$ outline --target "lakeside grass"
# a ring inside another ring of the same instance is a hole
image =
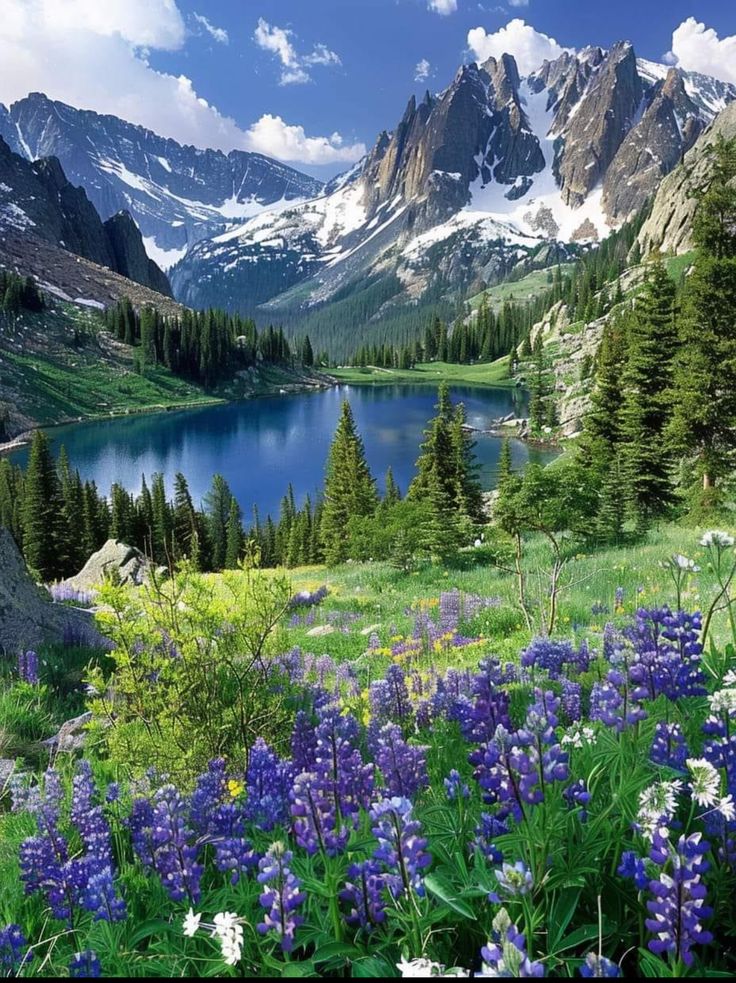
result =
[[[414,369],[398,369],[369,366],[364,368],[354,367],[343,367],[330,370],[330,375],[342,383],[354,385],[421,384],[435,386],[442,382],[446,382],[450,385],[463,385],[513,388],[517,384],[508,375],[508,358],[503,358],[490,363],[480,363],[469,365],[463,365],[440,362],[423,363],[416,365]]]

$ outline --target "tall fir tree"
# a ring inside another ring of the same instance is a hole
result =
[[[22,511],[23,549],[26,560],[31,568],[46,579],[52,579],[61,573],[59,549],[59,518],[61,511],[61,499],[59,483],[47,435],[38,429],[33,436],[26,473]]]

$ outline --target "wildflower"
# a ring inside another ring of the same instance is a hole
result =
[[[707,759],[697,759],[689,758],[686,762],[687,767],[690,772],[691,778],[689,788],[694,801],[701,806],[714,806],[719,799],[721,781],[719,773]]]
[[[596,733],[594,729],[588,726],[577,724],[572,727],[561,737],[561,745],[580,749],[585,746],[595,743],[596,737]]]
[[[383,895],[385,880],[378,863],[374,860],[367,860],[360,863],[352,864],[348,869],[348,880],[339,896],[341,901],[348,903],[352,907],[345,919],[349,926],[363,929],[369,932],[384,921],[386,917]]]
[[[288,798],[290,779],[290,767],[273,752],[263,739],[259,737],[251,750],[246,777],[245,787],[247,791],[245,810],[246,818],[267,833],[277,825],[287,822],[288,817]]]
[[[639,891],[645,890],[649,884],[649,877],[646,870],[645,862],[633,851],[626,851],[622,854],[620,864],[617,871],[620,876],[634,881],[635,885]]]
[[[402,978],[418,978],[441,977],[444,975],[445,967],[441,964],[425,958],[418,958],[408,961],[402,957],[401,963],[396,964]]]
[[[710,695],[709,700],[711,711],[715,714],[722,714],[731,715],[736,714],[736,688],[725,688]]]
[[[447,794],[447,798],[451,801],[455,801],[459,799],[465,799],[469,797],[470,793],[468,786],[463,782],[459,773],[456,769],[452,769],[448,777],[444,779],[444,784]]]
[[[591,978],[612,978],[621,976],[620,966],[611,960],[599,954],[592,952],[586,956],[584,963],[581,966],[579,972],[582,977]]]
[[[683,783],[677,780],[654,783],[640,793],[639,802],[639,809],[637,820],[643,835],[651,840],[660,826],[665,825],[672,819],[677,807],[677,797],[683,788]]]
[[[580,720],[581,716],[582,689],[581,684],[564,679],[562,683],[561,707],[569,723],[574,723]]]
[[[216,937],[220,943],[223,960],[228,966],[235,966],[241,960],[244,935],[242,925],[243,920],[234,913],[228,912],[222,912],[215,915],[213,921],[212,937]]]
[[[293,857],[281,842],[273,844],[259,863],[258,883],[266,885],[259,899],[259,903],[266,911],[263,922],[258,924],[257,929],[259,933],[264,934],[273,931],[279,938],[282,951],[289,952],[293,948],[295,931],[304,921],[303,917],[293,913],[306,899],[306,894],[300,891],[301,883],[288,867]]]
[[[20,927],[16,924],[9,924],[0,930],[0,977],[7,978],[18,976],[22,968],[30,962],[33,954],[28,950],[26,939]]]
[[[667,837],[658,832],[654,835],[650,858],[662,868],[658,879],[652,880],[650,886],[652,897],[646,904],[651,917],[647,918],[645,924],[654,937],[648,944],[648,948],[656,954],[670,953],[674,961],[681,959],[689,967],[693,961],[692,947],[696,944],[707,944],[713,940],[713,935],[702,927],[702,921],[713,913],[705,903],[707,892],[701,878],[710,865],[702,858],[709,849],[708,843],[702,841],[700,832],[680,837],[675,848],[670,844]]]
[[[187,899],[196,903],[200,895],[200,881],[203,869],[198,860],[199,848],[195,841],[193,831],[186,823],[186,803],[174,785],[166,785],[156,792],[152,803],[139,799],[134,801],[133,811],[130,818],[131,836],[134,850],[145,866],[155,870],[170,898],[175,901]]]
[[[661,721],[656,724],[654,737],[650,752],[650,758],[653,763],[680,771],[684,769],[685,763],[689,752],[681,726],[676,723],[671,724]]]
[[[84,950],[75,954],[72,959],[69,965],[69,976],[72,978],[100,978],[102,974],[100,962],[95,951],[91,950]]]
[[[731,794],[729,794],[719,799],[715,806],[715,809],[728,823],[736,819],[736,805]]]
[[[18,675],[21,681],[33,685],[39,684],[39,665],[37,653],[30,650],[18,655]]]
[[[533,891],[533,880],[531,872],[520,859],[515,864],[503,863],[501,868],[494,871],[500,889],[509,898],[521,897]],[[501,901],[498,894],[492,893],[488,899],[497,902]]]
[[[541,962],[531,961],[527,953],[525,937],[512,922],[506,910],[502,908],[492,922],[493,937],[481,951],[483,962],[482,975],[492,977],[513,977],[540,978],[544,976],[544,967]]]
[[[192,908],[190,907],[189,911],[185,917],[183,923],[183,934],[187,937],[193,937],[199,929],[202,916],[199,914],[195,914]]]
[[[396,898],[414,891],[421,897],[425,893],[422,871],[431,864],[432,858],[426,851],[427,841],[419,836],[421,829],[420,824],[412,818],[412,805],[406,798],[393,797],[375,804],[370,811],[370,817],[374,824],[372,830],[379,843],[373,854],[374,859],[381,863],[387,871],[386,882],[392,895]]]
[[[381,730],[377,741],[376,754],[376,763],[381,772],[389,795],[407,798],[411,798],[430,783],[426,767],[426,757],[427,747],[410,745],[403,739],[401,730],[396,724],[387,724]]]
[[[725,549],[734,545],[734,538],[726,532],[718,530],[713,530],[705,533],[700,541],[700,545],[706,548]]]
[[[563,795],[570,809],[579,808],[579,818],[582,823],[586,822],[588,817],[587,807],[591,799],[591,795],[583,779],[579,779],[564,789]]]

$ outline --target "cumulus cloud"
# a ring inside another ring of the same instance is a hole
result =
[[[544,60],[555,60],[566,50],[553,38],[536,30],[522,19],[516,18],[497,31],[489,34],[481,26],[468,31],[468,47],[478,62],[486,61],[489,57],[499,58],[505,52],[514,56],[521,74],[526,75],[539,68]]]
[[[456,12],[458,7],[457,0],[428,0],[428,9],[441,15],[448,15]]]
[[[225,44],[229,44],[229,37],[227,31],[214,25],[203,15],[194,12],[192,16],[195,21],[218,43]]]
[[[281,73],[280,84],[302,84],[311,81],[309,68],[313,66],[341,66],[341,59],[337,54],[322,43],[318,43],[309,54],[299,54],[293,42],[294,34],[291,30],[272,25],[260,17],[253,38],[259,47],[275,56],[281,64]]]
[[[672,49],[665,57],[668,63],[677,65],[685,70],[695,71],[716,77],[727,82],[736,83],[736,35],[720,38],[716,31],[690,16],[673,32]]]
[[[423,82],[427,80],[431,73],[431,63],[426,59],[422,59],[417,64],[415,68],[415,74],[414,78],[416,82]]]
[[[186,42],[186,26],[174,0],[46,0],[3,0],[0,22],[0,101],[9,104],[35,90],[75,106],[116,115],[183,143],[226,150],[236,149],[253,150],[296,163],[324,164],[355,161],[365,152],[362,144],[349,145],[333,137],[307,136],[302,127],[280,123],[289,133],[288,141],[267,115],[245,130],[199,96],[191,79],[158,71],[149,64],[149,50],[180,50]]]
[[[248,149],[277,157],[286,161],[298,161],[311,164],[329,164],[355,161],[366,153],[365,145],[361,143],[346,145],[340,133],[335,133],[328,137],[309,137],[302,126],[286,124],[280,116],[265,114],[247,130]]]

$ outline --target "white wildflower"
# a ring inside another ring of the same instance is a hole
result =
[[[693,560],[681,554],[674,554],[673,561],[678,568],[684,571],[695,572],[699,572],[700,568]]]
[[[673,818],[677,805],[677,798],[683,787],[682,781],[670,781],[653,784],[641,793],[639,799],[639,811],[637,820],[644,836],[651,839],[655,831],[663,821]]]
[[[588,726],[578,725],[573,725],[563,736],[561,740],[562,745],[579,749],[586,745],[591,745],[595,743],[596,739],[596,733],[594,729]]]
[[[217,937],[220,943],[223,960],[230,966],[234,966],[241,960],[244,935],[242,925],[243,920],[234,913],[230,912],[222,912],[215,915],[212,931],[212,936]]]
[[[710,707],[713,714],[717,715],[724,714],[731,714],[736,713],[736,688],[726,688],[712,694],[709,698]]]
[[[723,816],[726,821],[733,821],[736,817],[736,805],[733,800],[733,796],[730,794],[722,798],[721,798],[716,807],[716,810]]]
[[[687,759],[686,764],[691,774],[690,790],[693,798],[699,806],[714,806],[719,799],[720,787],[721,782],[719,773],[709,761],[702,759]]]
[[[183,924],[183,934],[188,937],[193,937],[199,929],[201,918],[201,914],[195,914],[192,908],[190,908],[188,914],[185,916]]]
[[[736,670],[733,669],[728,671],[724,677],[723,683],[725,687],[736,687]]]
[[[402,978],[417,978],[440,977],[444,972],[444,965],[425,958],[418,958],[408,961],[402,957],[401,963],[396,964],[401,974]]]
[[[724,531],[718,530],[713,530],[706,532],[700,541],[700,545],[708,548],[713,547],[723,549],[733,546],[735,541],[733,536]]]

